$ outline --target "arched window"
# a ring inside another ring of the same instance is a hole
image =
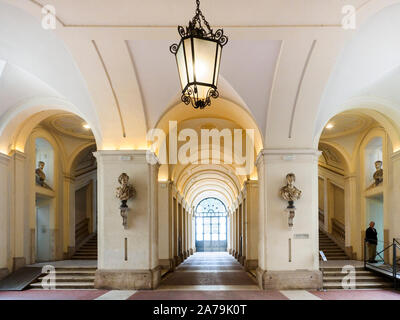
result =
[[[198,252],[207,251],[227,251],[227,211],[225,206],[222,201],[216,198],[205,198],[197,206],[195,211],[196,221],[196,249]]]

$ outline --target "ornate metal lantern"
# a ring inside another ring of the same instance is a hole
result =
[[[195,15],[186,28],[179,26],[178,31],[181,37],[180,43],[171,45],[169,50],[175,55],[182,89],[182,95],[181,99],[187,106],[190,102],[193,107],[202,109],[211,104],[211,97],[215,99],[219,96],[217,86],[222,48],[228,42],[228,38],[223,34],[223,30],[219,29],[214,33],[200,9],[200,1],[196,0],[197,7]]]

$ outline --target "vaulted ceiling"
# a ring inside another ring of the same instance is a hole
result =
[[[13,131],[36,112],[52,109],[59,109],[77,114],[90,124],[99,149],[147,149],[146,131],[154,127],[167,110],[179,103],[179,82],[174,58],[168,50],[170,44],[179,41],[176,25],[185,25],[194,14],[195,2],[186,0],[113,0],[52,1],[57,17],[57,30],[43,30],[41,23],[44,16],[42,9],[48,3],[40,0],[0,0],[0,99],[0,152],[10,153],[10,139],[15,135]],[[399,108],[400,95],[393,84],[399,75],[400,57],[397,36],[400,25],[398,0],[259,0],[243,1],[221,0],[202,0],[201,6],[206,17],[214,28],[223,27],[230,40],[224,48],[219,85],[221,100],[210,107],[211,116],[227,118],[246,128],[239,117],[234,119],[229,112],[219,112],[218,105],[231,103],[246,111],[254,120],[262,137],[263,147],[274,148],[304,148],[317,147],[320,133],[330,118],[341,111],[363,104],[367,108],[376,108],[377,102],[387,108],[386,114],[400,123]],[[342,29],[343,9],[345,5],[353,5],[356,11],[357,30]]]

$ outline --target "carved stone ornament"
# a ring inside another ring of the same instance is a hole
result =
[[[118,181],[120,185],[117,189],[116,193],[116,197],[121,200],[120,211],[120,213],[123,219],[123,223],[122,223],[125,229],[127,228],[127,220],[129,208],[127,204],[127,201],[135,197],[136,195],[136,191],[134,187],[130,184],[129,183],[129,176],[125,173],[123,173],[119,176]]]
[[[286,186],[282,187],[280,190],[280,195],[284,200],[288,201],[288,205],[285,211],[288,212],[289,216],[288,219],[288,223],[289,227],[293,227],[293,220],[295,215],[296,209],[294,205],[294,201],[301,199],[302,191],[298,189],[294,186],[294,183],[296,178],[294,173],[290,173],[286,175],[286,182],[287,182]]]

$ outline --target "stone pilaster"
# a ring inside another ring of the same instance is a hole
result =
[[[10,195],[10,166],[11,158],[4,154],[0,153],[0,177],[2,177],[0,180],[0,195],[1,193],[0,202],[0,279],[4,277],[8,274],[9,270],[9,259],[8,261],[9,253],[9,234]]]
[[[357,259],[357,258],[361,259],[362,255],[362,252],[357,252],[357,248],[362,248],[359,237],[358,227],[360,223],[357,213],[357,196],[358,198],[357,189],[357,178],[356,174],[350,174],[345,177],[345,186],[344,190],[345,194],[345,247],[347,255],[351,258]]]
[[[263,149],[257,157],[257,166],[259,182],[259,257],[257,275],[259,286],[264,289],[288,289],[309,288],[316,289],[322,287],[322,276],[319,270],[318,241],[318,170],[317,163],[320,152],[310,149]],[[288,225],[288,214],[285,210],[288,203],[280,198],[279,193],[280,188],[286,184],[285,176],[289,173],[294,173],[296,177],[296,187],[302,190],[302,198],[294,203],[297,209],[292,229]]]
[[[172,181],[159,181],[158,184],[158,197],[159,209],[158,213],[159,221],[158,219],[159,243],[159,254],[160,264],[164,269],[167,268],[172,270],[174,267],[173,242],[173,212],[172,189]]]
[[[158,216],[157,211],[158,195],[158,163],[154,155],[145,151],[99,151],[95,153],[98,165],[98,268],[95,278],[95,287],[110,289],[153,289],[158,286],[160,279],[160,270],[158,256]],[[129,182],[136,188],[136,197],[127,203],[129,207],[127,227],[123,226],[119,208],[120,202],[115,195],[116,189],[119,185],[118,180],[119,175],[124,172],[130,176]]]
[[[400,177],[400,151],[394,152],[391,157],[391,164],[390,171],[388,175],[385,175],[390,177],[388,185],[388,201],[390,209],[389,216],[389,221],[388,226],[390,226],[390,231],[388,237],[390,242],[395,238],[400,238],[400,214],[399,216],[400,208],[400,203],[399,199],[400,191],[400,183],[399,185]]]
[[[63,242],[63,247],[64,257],[68,259],[74,254],[75,250],[75,187],[74,185],[75,181],[73,177],[64,173],[63,180]]]
[[[26,197],[25,196],[25,185],[26,177],[25,168],[26,156],[24,153],[17,151],[13,151],[12,156],[12,169],[13,175],[11,181],[11,215],[10,219],[11,245],[11,250],[13,258],[13,272],[26,265],[26,256],[25,247],[26,243],[29,243],[29,239],[25,239],[25,227],[28,222],[28,219],[25,214]]]
[[[246,237],[246,251],[244,255],[246,256],[245,265],[246,270],[256,269],[258,266],[258,248],[259,236],[258,238],[259,230],[258,215],[259,201],[258,196],[259,192],[258,187],[258,181],[249,180],[245,182],[246,196],[246,202],[245,200],[246,208],[244,208],[246,215],[246,221],[244,225]]]

